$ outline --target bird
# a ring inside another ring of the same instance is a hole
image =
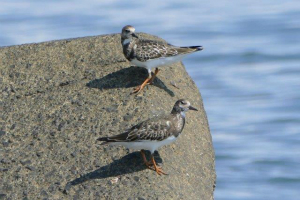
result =
[[[145,165],[150,169],[154,170],[159,175],[166,175],[162,168],[157,165],[154,158],[154,152],[164,145],[167,145],[175,141],[182,132],[185,125],[185,113],[189,110],[199,111],[192,106],[188,100],[183,99],[179,99],[174,105],[172,110],[170,114],[166,115],[160,115],[142,122],[132,127],[126,131],[120,134],[112,136],[98,138],[97,140],[103,142],[102,145],[122,145],[130,149],[140,150]],[[145,150],[151,151],[151,159],[152,160],[148,161],[145,155]]]
[[[127,25],[122,28],[121,37],[121,41],[123,49],[123,53],[127,60],[128,60],[134,65],[148,69],[148,76],[142,84],[136,88],[132,93],[137,93],[141,91],[147,84],[151,84],[159,71],[158,67],[174,63],[180,61],[184,57],[189,54],[199,51],[203,50],[203,46],[194,46],[182,47],[174,46],[170,44],[160,41],[144,39],[139,38],[135,33],[135,29],[132,25]],[[152,74],[152,68],[156,68],[154,74]]]

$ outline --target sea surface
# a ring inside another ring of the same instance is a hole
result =
[[[190,45],[203,45],[205,49],[184,59],[184,64],[201,91],[211,130],[216,156],[217,184],[215,192],[215,199],[226,200],[264,200],[268,199],[277,200],[300,199],[300,1],[266,0],[238,0],[234,1],[224,0],[213,1],[191,0],[180,1],[176,0],[127,1],[121,0],[102,1],[98,0],[54,0],[50,1],[42,0],[0,0],[0,46],[4,46],[113,33],[119,33],[123,26],[129,24],[134,25],[137,31],[145,32],[160,36],[172,44],[185,46]]]

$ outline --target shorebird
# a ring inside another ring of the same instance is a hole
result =
[[[134,90],[133,93],[136,93],[142,90],[147,84],[151,84],[158,73],[159,72],[158,67],[174,63],[180,61],[185,56],[194,52],[203,50],[202,46],[179,47],[159,41],[142,39],[140,39],[135,33],[135,29],[132,25],[128,25],[123,27],[121,35],[121,41],[123,48],[123,52],[125,56],[132,64],[137,66],[146,68],[148,71],[148,76],[143,83]],[[156,69],[153,75],[151,69],[155,67]]]
[[[157,166],[153,155],[156,150],[162,146],[167,145],[175,141],[181,133],[184,127],[185,123],[185,115],[186,111],[191,110],[197,111],[197,109],[191,106],[190,102],[183,99],[179,99],[175,104],[170,114],[158,116],[154,118],[149,119],[138,124],[134,126],[127,131],[118,135],[106,137],[101,137],[96,140],[104,142],[101,144],[122,145],[131,149],[140,150],[145,164],[148,168],[154,170],[158,175],[166,174],[161,167]],[[147,160],[145,155],[144,150],[149,150],[151,153],[151,160],[149,161]]]

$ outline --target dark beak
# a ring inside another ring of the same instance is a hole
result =
[[[193,110],[198,111],[197,109],[191,106],[189,106],[189,110]]]
[[[133,37],[138,38],[138,36],[134,33],[132,33],[132,35]]]

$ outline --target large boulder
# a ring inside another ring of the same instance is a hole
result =
[[[130,94],[135,86],[140,85],[147,76],[146,69],[131,66],[123,55],[119,34],[99,36],[6,47],[0,48],[0,116],[0,199],[111,199],[213,199],[213,194],[215,178],[214,153],[209,127],[201,96],[198,89],[181,62],[161,69],[153,85],[147,86],[140,94]],[[170,175],[160,176],[145,167],[139,152],[119,147],[105,146],[96,141],[97,137],[118,134],[135,124],[159,114],[170,112],[176,100],[186,97],[199,112],[187,112],[186,125],[179,139],[173,144],[163,147],[156,156],[156,160],[163,165],[163,169]],[[160,39],[153,36],[140,33],[140,37]]]

